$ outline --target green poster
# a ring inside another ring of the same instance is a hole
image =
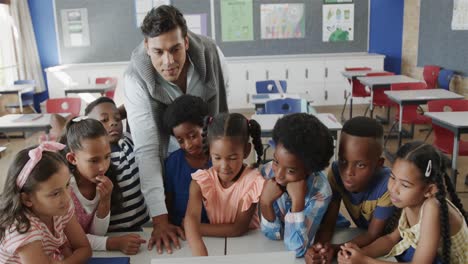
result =
[[[222,41],[226,42],[233,41],[248,41],[253,40],[253,5],[252,0],[221,0],[221,7]]]

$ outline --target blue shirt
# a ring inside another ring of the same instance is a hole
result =
[[[192,168],[188,163],[185,157],[185,153],[183,149],[178,149],[172,153],[165,161],[165,192],[171,194],[173,198],[171,208],[168,208],[169,212],[168,212],[172,223],[180,226],[185,214],[189,197],[190,186],[192,179],[191,174],[197,171],[200,168]],[[209,223],[209,222],[204,206],[202,209],[202,223]],[[208,165],[210,167],[212,166],[210,161]]]
[[[276,240],[283,239],[286,248],[291,251],[295,251],[297,257],[302,257],[312,242],[315,235],[331,200],[332,194],[330,186],[324,173],[322,171],[313,173],[307,177],[307,193],[305,197],[305,206],[303,211],[299,212],[291,212],[292,200],[286,192],[272,204],[275,212],[276,218],[274,222],[270,222],[262,216],[261,221],[261,227],[262,231],[269,239]],[[260,170],[265,179],[269,179],[274,178],[274,173],[272,169],[272,162],[269,162]]]

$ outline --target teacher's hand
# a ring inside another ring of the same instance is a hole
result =
[[[158,254],[162,254],[163,250],[163,246],[169,254],[172,254],[172,248],[171,243],[174,244],[175,248],[180,249],[180,245],[178,237],[185,240],[185,236],[184,231],[180,227],[170,224],[168,220],[168,215],[164,214],[159,216],[153,217],[153,230],[150,239],[148,243],[148,250],[152,250],[152,249],[155,244]]]

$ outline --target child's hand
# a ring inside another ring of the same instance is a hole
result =
[[[143,239],[137,234],[128,234],[126,235],[120,236],[114,238],[117,239],[117,243],[118,249],[122,252],[127,255],[134,255],[138,253],[140,248],[141,243],[142,244],[147,242]]]
[[[113,187],[113,184],[109,178],[105,176],[100,176],[96,177],[97,182],[96,189],[100,197],[101,201],[110,201],[112,191]]]
[[[293,212],[300,212],[304,210],[305,198],[307,190],[307,184],[305,179],[297,181],[288,183],[286,187],[288,194],[290,197],[292,201],[292,205],[291,210]]]
[[[353,243],[345,243],[345,244],[341,246],[341,250],[338,254],[338,263],[341,264],[350,264],[361,263],[365,262],[365,258],[367,258],[368,257],[364,255],[359,247]]]
[[[309,264],[315,264],[315,263],[319,264],[327,263],[325,264],[331,263],[332,260],[335,253],[334,247],[327,243],[327,244],[316,243],[311,247],[307,250],[305,257],[306,263]]]
[[[265,182],[261,196],[261,200],[266,203],[271,203],[278,199],[284,192],[279,184],[273,179],[270,179],[266,181]]]
[[[61,246],[60,251],[64,258],[68,258],[69,257],[73,254],[73,250],[68,240]]]

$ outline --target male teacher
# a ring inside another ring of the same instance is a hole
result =
[[[178,237],[185,238],[183,230],[179,227],[171,224],[168,219],[168,213],[165,203],[163,176],[164,171],[163,164],[168,152],[170,135],[164,131],[162,121],[164,113],[168,105],[176,98],[184,94],[189,94],[201,97],[209,104],[211,114],[228,111],[226,95],[227,87],[227,69],[223,54],[211,39],[189,32],[183,15],[176,7],[164,5],[153,9],[147,14],[141,26],[144,40],[132,53],[130,64],[125,74],[125,105],[128,121],[132,132],[141,181],[141,188],[152,217],[153,229],[148,245],[150,251],[156,244],[157,252],[161,254],[164,246],[168,253],[172,253],[172,242],[176,248],[180,247]]]

